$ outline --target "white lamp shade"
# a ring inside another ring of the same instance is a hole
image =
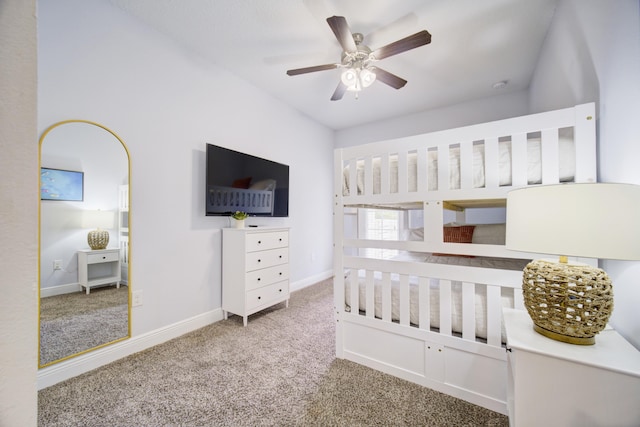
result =
[[[625,260],[640,260],[640,186],[631,184],[583,183],[573,184],[547,185],[523,188],[509,192],[507,199],[507,217],[506,248],[520,251],[582,257]]]
[[[82,227],[85,228],[96,229],[94,228],[103,229],[110,229],[114,227],[115,215],[113,211],[91,210],[87,210],[83,212],[82,219]]]
[[[342,83],[348,87],[353,87],[357,84],[358,78],[358,72],[356,69],[350,68],[348,69],[347,69],[342,73],[341,78]]]

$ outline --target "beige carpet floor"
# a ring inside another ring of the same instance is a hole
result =
[[[242,318],[235,316],[43,390],[39,394],[39,426],[50,426],[504,426],[508,425],[507,417],[454,398],[347,361],[335,359],[335,337],[331,279],[292,294],[289,309],[281,304],[250,317],[248,327],[242,327]]]
[[[128,289],[125,285],[118,288],[112,286],[93,289],[88,296],[85,292],[79,292],[43,298],[40,303],[40,364],[46,364],[122,338],[128,336]]]

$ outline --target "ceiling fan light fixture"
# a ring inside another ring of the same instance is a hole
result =
[[[360,79],[363,87],[365,88],[370,86],[376,79],[376,74],[370,70],[366,68],[360,72]]]
[[[344,70],[341,76],[342,83],[346,86],[348,91],[359,91],[370,86],[376,79],[376,74],[370,70],[366,68],[352,67]]]
[[[367,46],[363,44],[364,36],[360,33],[352,33],[345,18],[341,16],[330,16],[327,21],[342,49],[341,62],[337,63],[287,70],[287,75],[292,76],[308,73],[339,68],[343,70],[340,77],[340,81],[330,101],[336,101],[341,99],[346,91],[356,92],[356,100],[359,91],[371,85],[377,80],[395,89],[404,87],[407,81],[374,65],[377,61],[431,43],[431,35],[428,31],[424,30],[381,47],[373,51]]]
[[[354,86],[357,84],[358,80],[358,72],[356,69],[352,68],[348,68],[343,71],[341,76],[341,80],[343,84],[344,84],[348,87]]]

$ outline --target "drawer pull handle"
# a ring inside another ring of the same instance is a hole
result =
[[[261,279],[262,278],[257,278],[257,281],[260,281]]]
[[[282,238],[280,238],[279,240],[281,243],[282,239]]]
[[[257,262],[260,263],[261,261],[262,260],[258,259]]]
[[[101,257],[104,259],[106,259],[106,256]]]
[[[282,255],[280,255],[279,258],[282,259]]]
[[[261,298],[261,296],[258,296],[258,300],[262,299]]]
[[[280,277],[282,274],[282,272],[279,272]]]
[[[282,292],[282,289],[279,289],[279,292]]]
[[[258,241],[258,244],[261,244],[261,241]]]

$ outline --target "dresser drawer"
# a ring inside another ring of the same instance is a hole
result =
[[[270,250],[254,252],[249,253],[246,255],[245,264],[246,271],[250,271],[288,263],[288,248],[279,248]]]
[[[110,262],[118,261],[119,257],[119,253],[117,252],[110,252],[98,254],[87,254],[87,263],[92,264]]]
[[[247,252],[251,252],[279,248],[288,247],[288,231],[275,231],[271,232],[246,233],[246,248]]]
[[[289,268],[288,264],[284,264],[275,266],[246,273],[246,290],[254,289],[284,280],[288,280],[289,276]]]
[[[271,285],[249,291],[246,294],[246,299],[247,309],[251,310],[260,306],[272,304],[273,301],[284,298],[288,298],[288,281],[282,281],[284,282],[275,283]]]

